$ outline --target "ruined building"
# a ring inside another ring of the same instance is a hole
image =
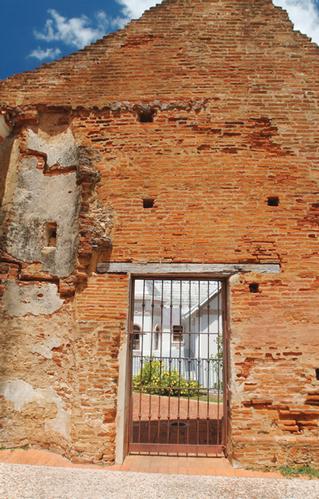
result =
[[[122,460],[128,452],[149,452],[224,455],[242,465],[276,465],[319,461],[319,149],[319,48],[305,36],[294,31],[286,13],[268,0],[166,0],[127,27],[70,56],[0,82],[0,201],[1,205],[0,442],[2,448],[29,446],[53,450],[75,461],[109,463]],[[145,386],[159,381],[143,375],[154,366],[161,386]],[[208,337],[205,350],[198,344]]]

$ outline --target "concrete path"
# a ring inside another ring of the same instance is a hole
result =
[[[114,471],[61,468],[0,463],[0,499],[136,499],[204,499],[208,498],[229,499],[319,499],[319,481],[303,480],[296,479],[290,480],[266,478],[241,478],[171,475],[138,473]]]
[[[111,465],[107,465],[82,463],[75,463],[58,454],[46,450],[30,448],[31,449],[16,449],[0,450],[0,462],[8,464],[17,464],[43,466],[50,466],[62,468],[78,468],[94,470],[138,472],[145,473],[152,473],[181,475],[198,475],[259,478],[274,478],[283,479],[283,476],[278,472],[248,470],[240,468],[234,468],[226,458],[189,457],[134,455],[127,456],[123,464]]]

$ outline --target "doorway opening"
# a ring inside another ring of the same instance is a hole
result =
[[[224,281],[206,278],[143,278],[135,277],[132,281],[131,308],[128,332],[130,349],[130,410],[128,438],[128,450],[130,454],[144,454],[218,456],[223,454],[226,444],[227,425],[226,354],[225,302]]]

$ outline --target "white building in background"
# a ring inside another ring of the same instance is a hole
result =
[[[214,388],[218,382],[218,370],[222,379],[222,362],[217,360],[222,358],[223,310],[221,294],[221,283],[213,280],[187,280],[183,281],[165,280],[147,280],[138,279],[135,281],[134,298],[133,333],[133,375],[138,374],[142,366],[151,358],[157,358],[163,361],[163,370],[177,370],[186,380],[196,380],[205,388]]]

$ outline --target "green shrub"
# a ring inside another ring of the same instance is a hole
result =
[[[163,361],[157,360],[151,360],[145,363],[139,374],[133,377],[133,390],[149,394],[154,394],[168,396],[187,396],[191,397],[197,394],[200,387],[200,384],[196,381],[189,381],[182,377],[177,370],[168,371],[163,369]]]
[[[281,466],[279,469],[282,474],[287,477],[294,478],[292,477],[306,476],[310,478],[319,478],[319,470],[316,469],[309,465],[305,465],[303,466]]]

